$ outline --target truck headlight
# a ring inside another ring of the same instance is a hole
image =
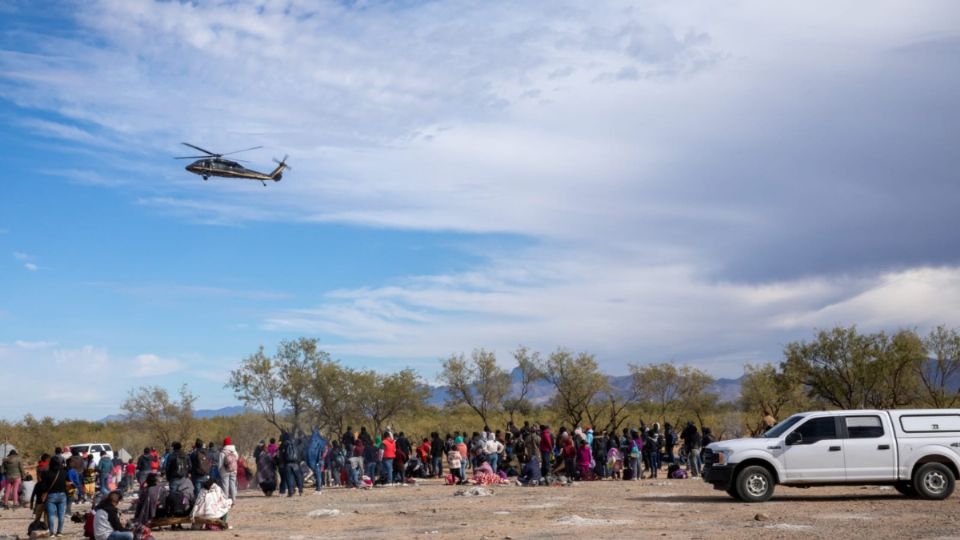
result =
[[[718,465],[724,465],[728,463],[734,451],[728,448],[719,448],[714,450],[715,458],[715,463]]]

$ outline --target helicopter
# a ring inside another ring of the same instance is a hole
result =
[[[266,180],[278,181],[282,180],[282,172],[286,169],[292,169],[286,163],[288,156],[279,161],[274,159],[278,166],[270,173],[263,173],[242,167],[237,161],[224,159],[224,156],[261,148],[263,146],[257,146],[245,149],[221,154],[209,151],[192,144],[184,142],[182,144],[204,153],[206,155],[177,157],[173,159],[194,159],[198,160],[185,167],[187,171],[201,176],[205,182],[210,176],[256,180],[261,182],[266,187]]]

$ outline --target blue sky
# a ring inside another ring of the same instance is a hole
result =
[[[313,336],[345,364],[382,369],[416,367],[432,382],[439,358],[480,346],[496,350],[504,366],[519,343],[546,352],[559,346],[595,352],[605,371],[624,374],[629,363],[671,361],[693,364],[719,376],[737,376],[744,362],[779,361],[783,344],[834,324],[857,324],[868,330],[960,325],[960,193],[955,152],[959,124],[960,8],[955,2],[813,4],[626,2],[482,2],[389,3],[92,1],[0,4],[0,140],[5,185],[0,201],[0,357],[17,397],[0,404],[0,417],[45,414],[98,418],[115,411],[128,387],[189,383],[205,408],[234,404],[222,381],[242,357],[287,337]],[[198,177],[184,171],[182,140],[220,151],[264,145],[244,155],[254,169],[270,170],[273,158],[289,154],[293,170],[272,186]],[[100,382],[51,384],[49,374],[76,370]]]

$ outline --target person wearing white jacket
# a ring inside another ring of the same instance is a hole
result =
[[[210,479],[204,482],[191,513],[191,518],[195,519],[199,518],[212,520],[215,519],[227,520],[227,514],[232,507],[233,501],[225,496],[224,492],[214,480]]]
[[[237,471],[239,464],[239,455],[230,437],[224,438],[224,444],[219,455],[218,464],[218,469],[220,472],[220,485],[228,498],[232,501],[236,500],[237,492]]]

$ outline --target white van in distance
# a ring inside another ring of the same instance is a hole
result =
[[[80,454],[85,460],[89,454],[93,454],[94,466],[98,465],[100,460],[100,452],[105,452],[112,460],[114,457],[114,453],[110,444],[106,443],[83,443],[69,446],[71,454]]]
[[[771,498],[776,484],[795,486],[838,485],[891,485],[905,495],[935,500],[944,499],[951,495],[960,472],[960,409],[927,409],[923,410],[852,410],[805,412],[791,416],[770,429],[760,438],[724,440],[710,444],[704,451],[704,480],[734,497],[747,502],[762,502]]]

